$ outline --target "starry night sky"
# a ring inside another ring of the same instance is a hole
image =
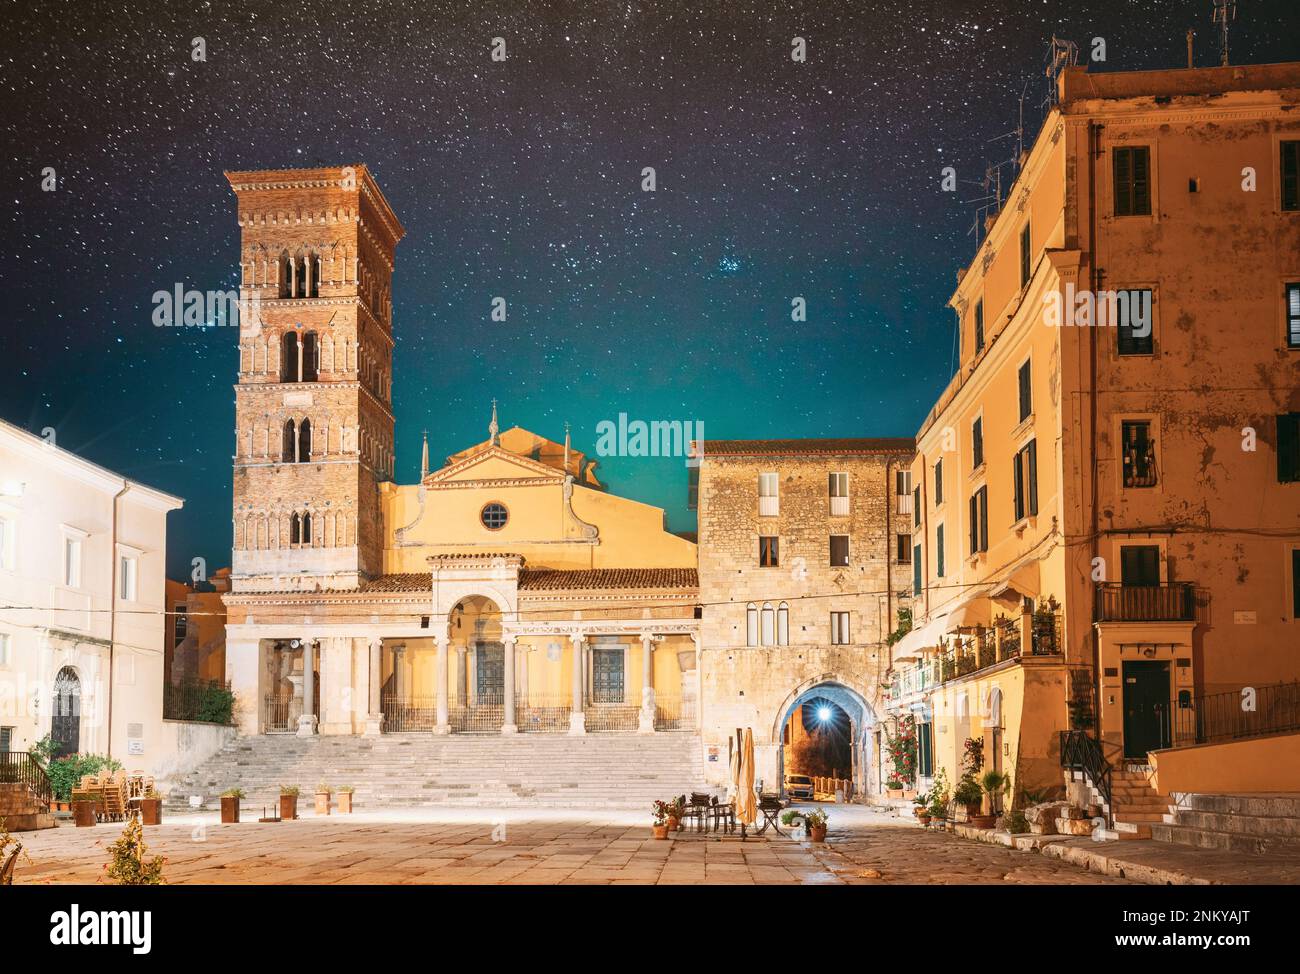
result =
[[[0,417],[35,432],[53,426],[60,446],[187,500],[169,522],[170,574],[187,578],[191,557],[228,564],[235,330],[154,328],[150,295],[179,283],[203,290],[233,287],[238,259],[235,202],[222,170],[366,162],[409,232],[398,249],[394,287],[394,383],[399,483],[417,479],[421,429],[428,428],[432,461],[485,438],[491,398],[500,400],[501,420],[560,440],[571,422],[575,447],[594,454],[597,422],[618,418],[703,421],[706,438],[912,435],[953,370],[953,313],[944,306],[975,242],[969,234],[986,163],[1011,158],[1021,90],[1031,139],[1041,118],[1045,48],[1053,32],[1087,46],[1103,36],[1110,70],[1183,66],[1186,28],[1195,26],[1197,64],[1218,63],[1210,0],[917,0],[913,2],[470,2],[112,3],[6,3],[0,53],[3,213]],[[681,459],[604,458],[598,472],[613,490],[668,509],[672,530],[694,529]],[[1243,0],[1231,43],[1234,62],[1300,59],[1300,10],[1294,0]],[[957,167],[960,192],[940,193],[940,169]],[[808,39],[808,63],[791,62],[792,37]],[[808,299],[808,322],[789,320],[793,296]],[[489,321],[493,296],[508,299],[507,322]],[[656,168],[658,192],[641,192],[642,167]],[[489,60],[492,37],[506,38],[507,61]],[[191,61],[191,38],[206,39],[207,62]],[[41,191],[43,167],[56,168],[58,191]]]

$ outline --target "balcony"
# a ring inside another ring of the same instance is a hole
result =
[[[1095,622],[1195,622],[1195,600],[1193,586],[1189,583],[1166,583],[1155,585],[1136,585],[1106,584],[1099,587],[1096,593]]]

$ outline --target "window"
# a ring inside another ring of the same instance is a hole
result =
[[[0,570],[13,570],[15,564],[16,536],[17,522],[11,518],[0,516]]]
[[[767,568],[779,567],[779,538],[775,536],[759,536],[759,566]]]
[[[975,353],[977,354],[983,350],[985,344],[984,327],[984,310],[983,299],[981,298],[976,302],[974,313],[974,333]]]
[[[81,587],[82,563],[82,541],[78,538],[65,537],[64,542],[65,551],[64,560],[64,585],[70,588],[77,588]]]
[[[911,562],[911,536],[907,534],[898,534],[896,537],[896,559],[899,564],[907,564]]]
[[[1281,146],[1281,208],[1285,211],[1293,211],[1300,210],[1300,141],[1282,141]]]
[[[847,567],[849,563],[849,535],[831,535],[829,539],[829,558],[831,567]]]
[[[759,495],[759,516],[776,516],[779,512],[778,474],[774,473],[764,473],[759,475],[758,491]]]
[[[1014,456],[1014,504],[1015,518],[1017,522],[1029,516],[1034,516],[1038,514],[1036,440],[1031,440]]]
[[[1020,235],[1020,261],[1021,287],[1024,288],[1029,282],[1032,275],[1031,230],[1030,223],[1027,221]]]
[[[311,436],[311,425],[309,419],[304,418],[299,426],[298,435],[298,451],[297,456],[298,462],[310,462],[312,449]]]
[[[1293,618],[1300,620],[1300,548],[1294,548],[1291,552],[1291,564],[1292,602]]]
[[[984,465],[984,454],[982,430],[982,417],[976,419],[972,425],[972,468],[977,469]]]
[[[770,646],[774,644],[775,640],[775,613],[771,603],[764,603],[761,614],[761,644],[765,646]]]
[[[921,555],[921,548],[919,544],[913,545],[912,558],[913,586],[913,593],[916,597],[920,595],[922,588]]]
[[[301,381],[308,382],[318,382],[320,350],[318,338],[316,332],[311,331],[303,334],[302,365],[302,374]]]
[[[174,647],[180,645],[186,638],[188,629],[187,608],[186,603],[178,603],[174,605],[173,613],[173,621]]]
[[[1116,216],[1147,215],[1151,214],[1149,148],[1144,146],[1117,147],[1113,151],[1114,208]]]
[[[849,512],[849,498],[848,494],[849,476],[847,472],[833,472],[828,475],[828,485],[830,508],[830,515],[835,516],[847,516]]]
[[[0,727],[0,753],[8,753],[11,747],[14,727]]]
[[[312,521],[310,513],[303,513],[301,520],[301,543],[305,546],[310,546],[312,543]]]
[[[625,654],[623,646],[592,646],[592,671],[593,703],[621,704],[625,701]],[[496,703],[504,701],[504,654],[500,649],[491,655],[486,654],[480,649],[476,655],[479,661],[478,685],[480,700],[486,698]]]
[[[756,646],[759,642],[759,632],[758,611],[757,606],[753,603],[749,603],[746,610],[746,645],[751,646]]]
[[[943,504],[943,475],[942,458],[935,461],[934,470],[934,482],[935,504],[937,506]]]
[[[1300,349],[1300,283],[1289,283],[1287,287],[1287,348]]]
[[[789,645],[789,608],[787,603],[783,602],[779,606],[777,612],[777,644],[783,646]]]
[[[912,504],[912,493],[910,471],[896,471],[897,513],[902,514],[911,513],[913,509]]]
[[[498,530],[506,525],[509,516],[507,508],[499,502],[492,502],[485,505],[480,512],[480,520],[484,527],[490,530]]]
[[[1277,470],[1279,483],[1293,483],[1300,482],[1300,413],[1290,413],[1277,416]]]
[[[1122,458],[1123,466],[1123,485],[1127,488],[1141,488],[1155,486],[1157,479],[1154,452],[1154,441],[1151,437],[1149,421],[1123,421],[1121,428]]]
[[[1117,351],[1120,356],[1153,354],[1152,292],[1148,289],[1129,289],[1117,291],[1115,306],[1117,333]]]
[[[935,555],[936,561],[936,576],[940,578],[945,577],[945,543],[944,524],[939,524],[936,528]]]
[[[122,601],[135,601],[137,597],[138,577],[138,558],[134,556],[122,555],[119,560],[119,573],[120,579],[119,596]]]
[[[1156,545],[1123,545],[1121,549],[1121,585],[1132,586],[1155,587],[1160,585],[1160,547]]]
[[[6,633],[0,633],[0,668],[8,668],[11,664],[11,636]],[[0,753],[8,749],[4,747],[0,747]]]
[[[917,722],[916,727],[917,757],[917,770],[918,776],[923,778],[930,777],[933,773],[933,725],[928,722]]]
[[[918,484],[913,490],[913,522],[914,526],[919,526],[921,522],[921,510],[920,487]]]
[[[1033,412],[1032,396],[1032,383],[1031,360],[1027,360],[1019,367],[1018,375],[1019,422],[1024,422]]]
[[[296,463],[297,455],[297,438],[294,420],[290,419],[285,422],[282,435],[282,463]]]
[[[987,487],[984,486],[971,495],[969,502],[970,535],[969,539],[970,551],[972,555],[982,552],[986,552],[988,548],[988,537],[987,520],[988,516],[987,501]]]
[[[831,645],[850,645],[850,612],[831,612]]]
[[[287,331],[282,335],[281,344],[281,382],[287,383],[299,381],[299,363],[298,340],[296,333],[292,331]]]

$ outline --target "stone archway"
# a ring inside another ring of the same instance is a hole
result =
[[[855,794],[869,793],[872,777],[869,771],[874,760],[869,745],[871,732],[876,726],[877,716],[865,695],[837,674],[826,674],[802,682],[789,693],[774,715],[770,739],[775,743],[777,776],[783,791],[785,758],[783,736],[785,726],[797,709],[810,701],[827,700],[848,714],[850,724],[850,751],[852,758],[852,778]]]
[[[55,758],[79,752],[80,747],[80,725],[82,713],[81,681],[75,667],[65,665],[57,674],[53,690],[51,725],[51,737],[56,745]]]

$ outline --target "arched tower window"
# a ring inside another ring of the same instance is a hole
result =
[[[784,646],[789,646],[789,608],[787,602],[781,602],[777,611],[777,645]]]
[[[290,524],[290,545],[296,545],[301,543],[301,520],[298,512],[291,513]]]
[[[307,259],[301,254],[295,258],[295,269],[294,296],[300,298],[304,298],[308,296],[307,287],[308,283],[307,278]]]
[[[312,431],[310,419],[304,418],[301,422],[298,429],[298,462],[310,462],[312,441],[311,443]]]
[[[761,615],[761,645],[768,646],[775,644],[775,615],[773,607],[770,603],[764,603]]]
[[[747,628],[746,645],[750,646],[754,646],[758,645],[759,632],[758,613],[757,606],[753,603],[749,603],[746,612],[746,624]]]
[[[282,462],[287,463],[296,462],[296,450],[297,438],[294,420],[290,419],[285,422],[283,430],[282,447]]]
[[[283,335],[281,341],[281,382],[299,382],[299,369],[298,338],[295,331],[286,331]]]
[[[283,298],[288,298],[292,296],[292,266],[287,250],[281,253],[279,264],[278,297]]]
[[[310,331],[303,334],[302,376],[301,381],[308,382],[318,382],[320,356],[320,345],[317,333]]]
[[[310,513],[303,513],[301,521],[301,543],[306,546],[310,546],[312,542],[312,521]]]
[[[311,297],[316,298],[320,297],[319,286],[322,274],[323,263],[321,257],[317,254],[313,253],[310,258],[311,264]]]

